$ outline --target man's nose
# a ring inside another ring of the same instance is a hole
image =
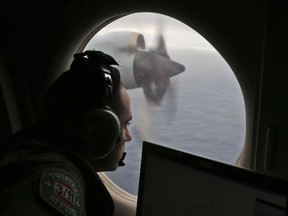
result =
[[[125,131],[125,141],[128,142],[132,140],[132,137],[128,128],[126,128]]]

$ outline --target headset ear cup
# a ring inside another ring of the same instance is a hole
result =
[[[116,115],[108,106],[103,109],[96,109],[88,113],[84,121],[82,129],[83,136],[82,144],[80,152],[84,155],[93,155],[93,157],[101,159],[109,154],[113,149],[116,143],[121,135],[121,127],[119,119]]]

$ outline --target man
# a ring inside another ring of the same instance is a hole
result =
[[[87,51],[73,55],[75,58],[68,71],[62,74],[52,86],[44,100],[38,123],[34,128],[17,133],[11,143],[12,148],[0,159],[0,174],[1,178],[0,193],[0,215],[7,215],[109,215],[113,215],[114,205],[111,196],[96,173],[100,171],[112,171],[124,165],[125,151],[125,143],[132,139],[128,127],[132,117],[128,93],[121,83],[119,71],[110,65],[118,64],[113,58],[99,51]]]

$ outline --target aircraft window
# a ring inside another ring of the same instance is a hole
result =
[[[168,16],[152,13],[136,13],[121,18],[109,24],[102,29],[90,40],[85,49],[102,50],[111,55],[118,61],[122,79],[128,90],[130,96],[133,115],[132,123],[129,128],[133,138],[131,142],[126,143],[126,165],[119,168],[116,172],[106,173],[117,185],[133,195],[137,195],[142,144],[143,140],[159,143],[219,160],[230,163],[235,163],[244,145],[246,126],[244,100],[240,86],[233,72],[227,63],[214,47],[198,33],[191,28],[179,21]]]

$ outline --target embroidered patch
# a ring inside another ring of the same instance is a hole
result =
[[[76,216],[81,215],[83,206],[83,201],[82,192],[78,182],[70,175],[64,171],[59,169],[46,169],[43,174],[40,183],[40,195],[42,199],[61,213],[68,216]]]

